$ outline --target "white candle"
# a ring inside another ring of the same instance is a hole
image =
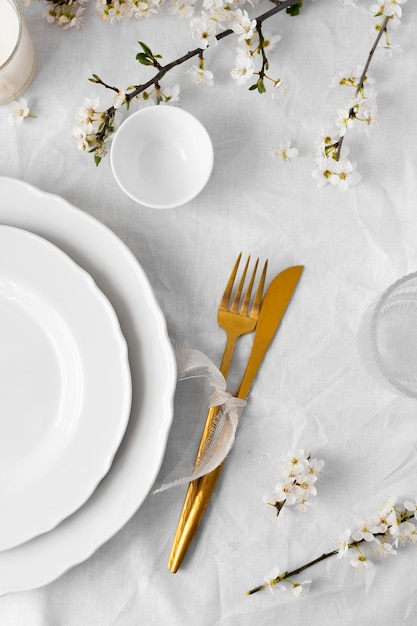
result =
[[[18,97],[29,85],[33,77],[35,66],[35,54],[33,44],[21,15],[20,9],[15,0],[0,0],[0,104],[4,104]]]

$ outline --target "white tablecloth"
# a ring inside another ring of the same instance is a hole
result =
[[[235,56],[235,41],[229,38],[207,54],[206,67],[215,74],[215,86],[203,90],[193,85],[180,67],[164,83],[181,85],[181,106],[202,120],[213,140],[215,157],[213,176],[200,196],[181,208],[159,211],[139,206],[122,193],[112,176],[108,158],[97,169],[92,158],[75,150],[70,134],[82,97],[99,95],[103,103],[111,94],[87,81],[93,72],[121,87],[140,82],[147,70],[135,61],[138,39],[146,42],[168,62],[194,46],[183,23],[163,11],[145,23],[127,21],[110,27],[98,20],[93,2],[86,6],[84,29],[64,31],[45,22],[40,1],[23,10],[37,50],[37,74],[25,96],[36,118],[11,127],[6,106],[0,109],[1,140],[0,174],[25,181],[45,191],[55,193],[106,224],[129,246],[145,270],[165,316],[171,340],[200,350],[219,364],[225,336],[216,323],[216,310],[228,273],[239,251],[269,259],[269,278],[291,264],[305,264],[305,272],[291,306],[255,383],[232,450],[195,542],[177,574],[168,572],[167,559],[186,487],[148,497],[126,526],[91,557],[45,587],[0,597],[1,626],[160,626],[237,626],[267,624],[349,625],[416,624],[416,550],[410,545],[364,574],[353,571],[345,560],[329,559],[303,574],[314,581],[309,596],[299,602],[288,593],[246,595],[274,566],[290,570],[331,549],[344,530],[377,511],[385,497],[414,498],[416,492],[416,401],[396,394],[367,375],[357,355],[358,326],[368,304],[392,282],[417,268],[415,65],[417,47],[413,24],[417,10],[414,2],[405,4],[403,24],[392,36],[404,52],[372,63],[381,114],[381,126],[370,138],[352,131],[345,140],[364,180],[344,194],[329,186],[319,190],[311,174],[318,137],[332,129],[335,111],[343,102],[344,92],[328,88],[335,71],[365,62],[372,40],[370,34],[374,21],[367,1],[355,9],[334,1],[307,3],[297,19],[281,14],[268,21],[268,29],[282,36],[270,67],[291,87],[287,95],[256,94],[234,84],[229,75]],[[278,520],[261,498],[279,481],[278,461],[288,450],[303,448],[327,463],[311,510],[304,515],[284,509]],[[202,428],[205,407],[200,385],[186,381],[178,386],[172,428],[157,485],[175,471],[197,428]],[[288,164],[270,156],[269,148],[289,138],[299,149],[299,157]],[[237,351],[237,364],[243,364],[251,343],[244,338]]]

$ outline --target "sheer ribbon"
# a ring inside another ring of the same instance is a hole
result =
[[[209,473],[218,467],[224,460],[231,449],[235,440],[235,435],[241,413],[246,405],[246,401],[232,396],[226,389],[226,381],[219,370],[208,357],[198,350],[181,347],[175,347],[175,353],[177,364],[177,377],[178,381],[199,377],[206,377],[211,387],[211,394],[209,400],[209,407],[219,407],[214,420],[213,426],[189,475],[179,478],[166,484],[161,485],[154,493],[158,493],[167,489],[190,482]]]

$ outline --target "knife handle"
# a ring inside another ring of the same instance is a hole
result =
[[[221,463],[216,469],[191,483],[188,488],[171,551],[168,562],[168,567],[172,573],[176,573],[195,535],[210,500],[210,497],[215,487],[223,465]]]
[[[168,567],[172,573],[176,573],[190,545],[204,514],[222,468],[222,464],[213,471],[189,483],[181,513],[173,541],[168,563]],[[208,411],[207,417],[198,452],[196,462],[198,462],[202,449],[204,443],[213,426],[214,420],[219,407],[211,407]]]

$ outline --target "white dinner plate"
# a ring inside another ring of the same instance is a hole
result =
[[[42,192],[31,186],[16,180],[0,177],[0,223],[25,229],[41,236],[55,244],[93,277],[99,288],[112,303],[128,346],[130,368],[133,382],[131,412],[126,432],[109,471],[84,505],[52,530],[24,544],[0,553],[0,595],[8,592],[39,587],[55,579],[71,567],[85,560],[120,529],[136,511],[150,491],[161,465],[173,414],[173,398],[176,382],[176,366],[172,348],[168,338],[165,321],[147,279],[136,258],[114,233],[94,218],[54,195]]]
[[[11,548],[51,529],[85,502],[109,468],[126,428],[130,412],[131,384],[126,344],[113,308],[89,275],[53,244],[25,230],[9,226],[0,226],[0,533],[0,550]]]

